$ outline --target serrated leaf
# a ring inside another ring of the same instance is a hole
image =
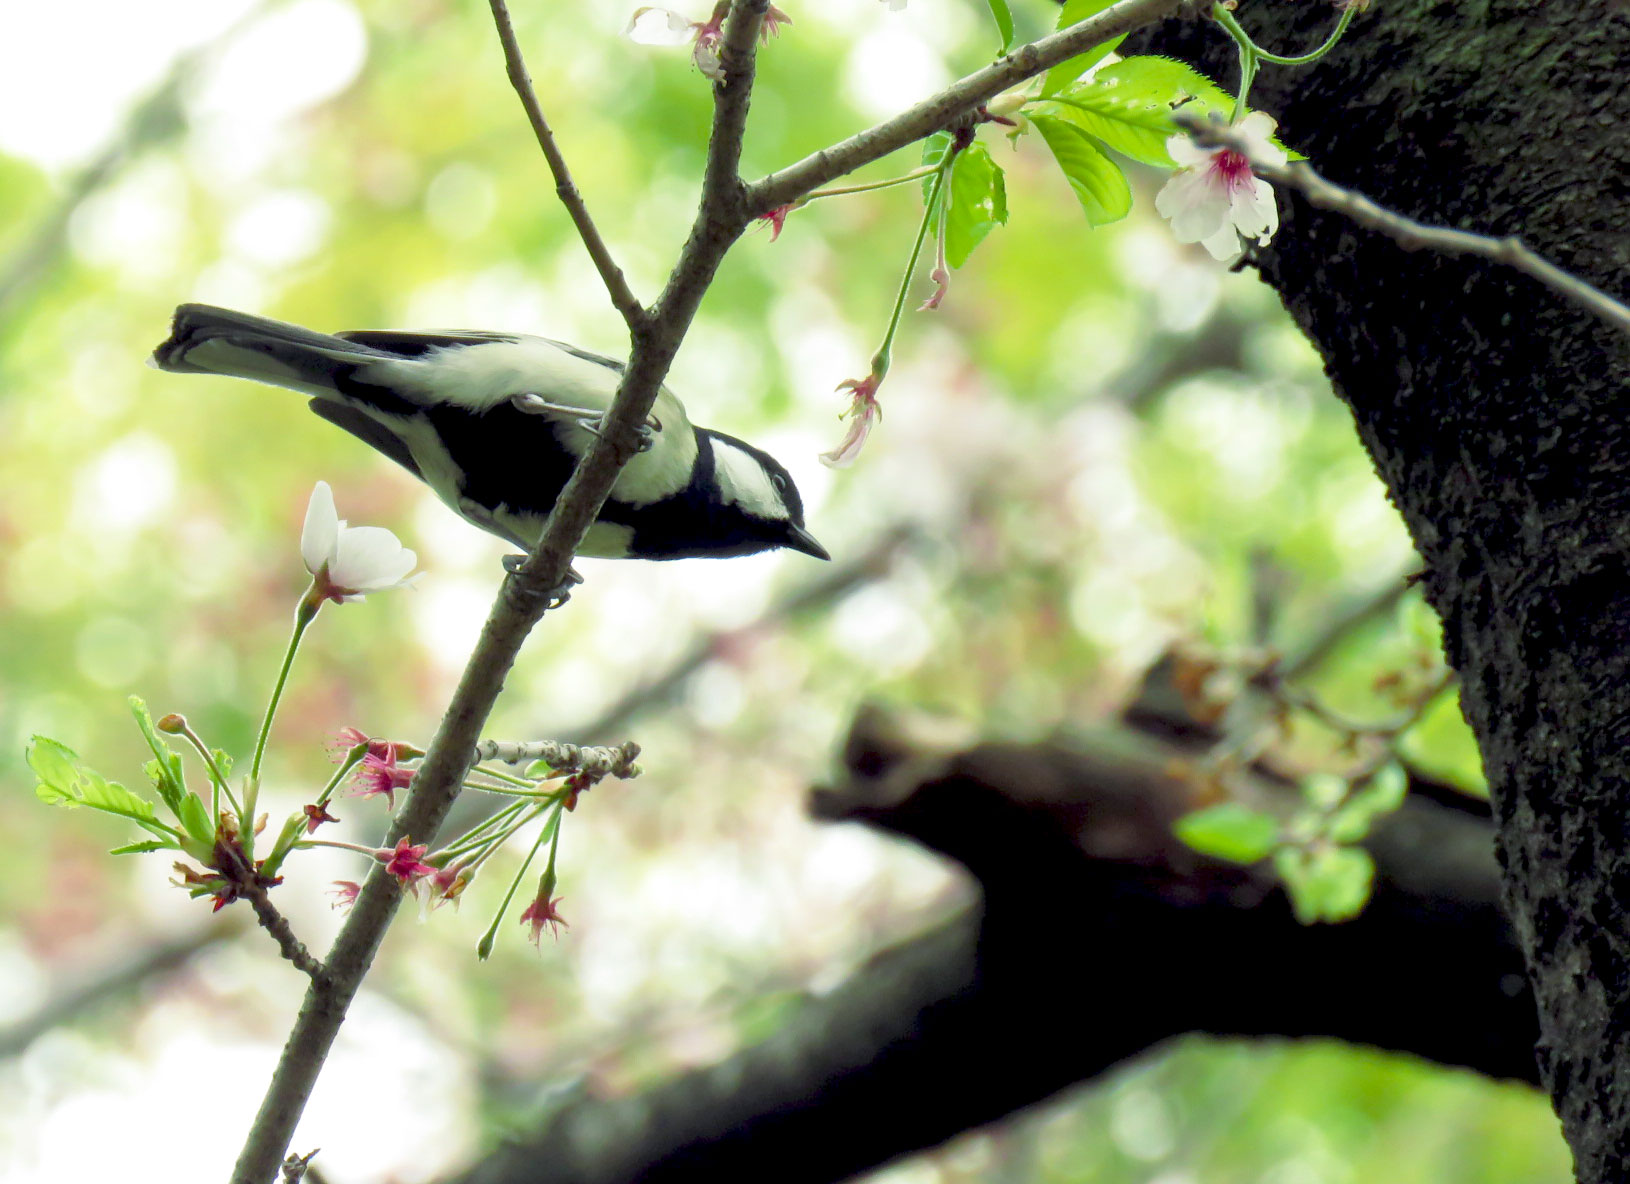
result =
[[[1105,67],[1080,84],[1080,88],[1111,88],[1128,105],[1160,105],[1170,111],[1180,106],[1189,113],[1204,116],[1214,113],[1230,120],[1234,112],[1235,96],[1186,63],[1157,55],[1137,55]],[[1269,141],[1284,150],[1292,161],[1306,158],[1290,149],[1275,135]],[[1076,87],[1065,90],[1066,95],[1075,93]]]
[[[1275,854],[1274,866],[1285,884],[1297,919],[1303,924],[1344,921],[1356,916],[1368,901],[1376,868],[1370,854],[1361,848],[1346,846],[1326,846],[1314,849],[1283,848]]]
[[[1011,12],[1006,0],[987,0],[988,5],[997,26],[1001,41],[1001,52],[1006,53],[1011,46],[1014,38],[1014,27]]]
[[[1101,226],[1121,219],[1130,211],[1132,202],[1130,185],[1121,169],[1098,149],[1091,138],[1074,125],[1057,117],[1037,115],[1031,121],[1041,133],[1080,202],[1091,226]]]
[[[1125,37],[1122,35],[1102,43],[1051,68],[1044,77],[1041,94],[1045,97],[1063,89],[1114,50]],[[1061,10],[1056,29],[1063,30],[1097,14],[1111,4],[1115,0],[1067,0]]]
[[[62,753],[72,751],[58,745],[47,762],[53,781],[40,781],[35,790],[37,798],[44,802],[70,808],[85,807],[135,820],[140,824],[157,823],[153,804],[117,783],[108,781],[93,770],[68,764],[65,777],[63,766],[54,762]]]
[[[978,245],[995,226],[1005,224],[1008,216],[1003,173],[984,145],[976,142],[959,153],[952,166],[949,199],[947,204],[946,247],[947,262],[954,268],[960,268]]]
[[[44,736],[35,734],[26,752],[26,760],[41,782],[52,787],[65,789],[74,785],[77,779],[77,753],[59,742]]]
[[[1141,162],[1168,168],[1174,165],[1167,148],[1167,140],[1179,130],[1172,116],[1172,104],[1165,99],[1122,86],[1113,77],[1103,78],[1111,67],[1049,99],[1057,113],[1109,148]]]
[[[180,849],[176,843],[159,840],[148,840],[117,847],[109,850],[109,855],[121,855],[147,853],[165,849]]]
[[[1178,819],[1173,830],[1181,841],[1199,852],[1235,863],[1250,864],[1266,858],[1276,845],[1279,835],[1279,823],[1272,817],[1236,803],[1224,803],[1190,813]]]

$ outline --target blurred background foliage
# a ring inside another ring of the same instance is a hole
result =
[[[918,215],[914,186],[796,212],[779,241],[751,232],[727,260],[669,379],[697,421],[752,438],[788,463],[840,568],[896,536],[880,562],[791,615],[774,607],[830,573],[797,554],[637,567],[585,561],[586,586],[530,640],[489,730],[494,737],[579,739],[601,713],[703,644],[695,673],[614,722],[645,746],[643,778],[597,789],[565,827],[561,887],[570,934],[536,952],[512,923],[486,966],[471,955],[506,877],[485,876],[454,911],[398,925],[317,1092],[297,1146],[320,1146],[332,1181],[430,1180],[566,1090],[628,1091],[761,1037],[875,951],[969,900],[969,885],[917,849],[803,817],[857,704],[874,698],[950,714],[986,734],[1031,738],[1102,721],[1170,644],[1297,646],[1338,612],[1409,570],[1410,545],[1315,358],[1263,287],[1176,243],[1148,211],[1156,175],[1137,173],[1139,209],[1127,222],[1093,234],[1038,144],[991,140],[1008,174],[1013,221],[974,256],[941,312],[909,316],[872,444],[853,470],[833,474],[813,459],[840,436],[838,382],[865,373]],[[16,8],[0,53],[0,802],[8,855],[0,885],[0,1023],[20,1021],[90,968],[222,922],[169,886],[163,860],[106,858],[124,827],[37,804],[21,754],[33,732],[61,738],[107,775],[137,784],[142,748],[124,698],[187,714],[213,745],[245,753],[304,581],[295,542],[312,482],[329,480],[345,517],[392,527],[422,558],[419,588],[323,613],[297,666],[268,767],[273,818],[307,799],[330,771],[324,742],[343,726],[425,742],[498,586],[502,545],[464,526],[396,467],[307,413],[292,393],[144,369],[176,302],[206,300],[327,328],[456,326],[538,331],[617,355],[625,341],[566,219],[504,76],[486,6],[474,0],[100,0]],[[1344,1047],[1182,1042],[1107,1082],[878,1174],[877,1180],[1524,1181],[1567,1178],[1567,1161],[1545,1101],[1527,1092]],[[179,969],[53,1027],[0,1064],[0,1180],[220,1179],[253,1111],[302,986],[259,933],[208,944]],[[629,44],[616,5],[514,3],[542,100],[596,217],[639,293],[655,294],[689,224],[711,102],[686,53]],[[981,62],[995,44],[982,4],[919,0],[897,15],[875,0],[788,1],[795,24],[763,55],[744,167],[753,176],[852,133]],[[1391,714],[1375,683],[1419,653],[1431,616],[1415,595],[1344,638],[1311,686],[1357,719]],[[277,901],[315,949],[335,930],[324,887],[361,869],[314,854],[293,861]],[[1415,758],[1477,793],[1477,758],[1450,697],[1408,739]],[[380,802],[341,799],[345,837],[372,843],[386,822]],[[1017,17],[1035,33],[1053,13],[1032,2]],[[908,152],[863,174],[883,178],[915,163]],[[130,1158],[159,1129],[163,1154]]]

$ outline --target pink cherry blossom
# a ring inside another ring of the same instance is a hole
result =
[[[848,467],[859,455],[874,425],[881,418],[881,408],[876,399],[876,393],[882,377],[874,372],[863,379],[843,381],[836,389],[840,390],[849,389],[852,393],[852,401],[842,417],[851,421],[845,436],[836,448],[819,456],[821,463],[832,468]]]
[[[390,808],[394,809],[394,791],[409,787],[415,771],[398,765],[393,750],[387,757],[380,757],[370,752],[357,767],[354,774],[352,794],[359,797],[386,796]]]

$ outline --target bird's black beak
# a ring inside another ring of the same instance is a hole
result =
[[[799,525],[788,523],[783,537],[782,546],[822,560],[830,560],[830,555],[826,550],[809,532]]]

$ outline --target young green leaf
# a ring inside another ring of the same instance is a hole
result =
[[[194,793],[186,792],[181,795],[176,813],[189,837],[207,849],[215,844],[215,827],[203,802]]]
[[[164,849],[180,849],[178,843],[160,840],[146,840],[110,849],[109,854],[118,855],[149,853]]]
[[[1107,66],[1096,72],[1091,80],[1081,84],[1081,88],[1103,89],[1117,94],[1121,102],[1130,107],[1157,105],[1171,111],[1180,105],[1189,113],[1202,116],[1215,114],[1226,120],[1232,118],[1236,101],[1233,95],[1185,63],[1156,55],[1138,55]],[[1275,135],[1269,141],[1286,152],[1292,161],[1306,158],[1286,147]],[[1074,94],[1077,88],[1071,87],[1064,94]]]
[[[1324,846],[1314,849],[1285,847],[1274,854],[1274,866],[1286,886],[1297,919],[1303,924],[1345,921],[1357,915],[1369,899],[1375,871],[1374,861],[1366,850],[1355,847]]]
[[[1012,17],[1007,0],[987,0],[988,5],[997,26],[1001,41],[1001,52],[1006,53],[1011,46],[1014,38],[1014,27]]]
[[[1102,43],[1053,67],[1044,76],[1041,94],[1045,97],[1061,90],[1114,50],[1125,37],[1121,36]],[[1056,29],[1063,30],[1097,14],[1111,4],[1114,0],[1067,0],[1060,13]]]
[[[186,793],[180,755],[171,750],[160,736],[144,701],[133,695],[127,701],[136,721],[156,759],[145,765],[144,769],[164,802],[180,817],[181,802]]]
[[[94,771],[72,763],[73,751],[48,738],[36,737],[28,752],[28,762],[41,779],[36,788],[36,796],[43,802],[74,808],[82,806],[131,819],[151,829],[150,823],[158,826],[153,804],[117,783],[110,782]]]
[[[1403,804],[1407,791],[1408,777],[1402,766],[1396,762],[1391,762],[1380,769],[1334,813],[1326,829],[1327,836],[1334,842],[1343,843],[1357,842],[1369,834],[1376,820],[1395,811]]]
[[[951,267],[960,268],[983,239],[995,226],[1005,224],[1008,216],[1003,172],[984,145],[976,142],[959,153],[953,165],[947,207],[946,248],[947,260]]]
[[[1084,209],[1089,224],[1095,227],[1117,221],[1130,211],[1132,199],[1129,183],[1120,168],[1100,151],[1089,136],[1073,124],[1058,117],[1039,115],[1031,119],[1044,138]]]
[[[78,781],[78,772],[76,767],[77,753],[61,743],[44,736],[35,734],[26,753],[26,760],[42,784],[67,792]]]
[[[1174,824],[1174,832],[1181,841],[1199,852],[1235,863],[1250,864],[1268,857],[1279,838],[1279,825],[1274,818],[1237,803],[1223,803],[1186,814]]]

